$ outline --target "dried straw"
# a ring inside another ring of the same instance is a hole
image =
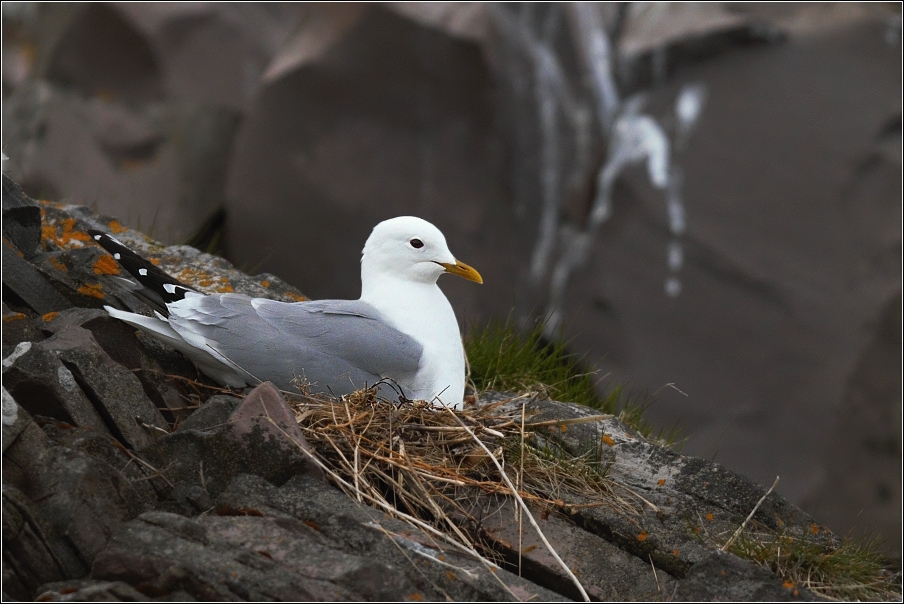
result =
[[[533,424],[522,419],[523,406],[503,405],[510,400],[456,411],[422,402],[391,403],[378,398],[372,388],[339,398],[319,396],[289,396],[299,424],[315,455],[317,462],[338,487],[357,500],[368,503],[430,531],[476,557],[498,557],[488,537],[479,531],[480,522],[469,511],[480,497],[514,498],[517,511],[526,513],[536,530],[527,505],[546,512],[592,506],[609,506],[621,513],[633,516],[643,501],[609,477],[599,460],[582,459],[540,446],[535,430],[559,425],[549,421]],[[506,476],[505,465],[518,469],[517,486]],[[561,562],[566,575],[577,581],[572,572]]]

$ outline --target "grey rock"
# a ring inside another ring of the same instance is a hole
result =
[[[42,585],[36,590],[39,594],[35,601],[54,602],[130,602],[151,601],[151,599],[124,582],[111,582],[88,579],[53,582]],[[183,601],[195,601],[189,597]]]
[[[655,570],[652,562],[629,553],[599,536],[580,528],[559,515],[535,506],[530,506],[534,518],[558,555],[579,579],[583,587],[591,598],[598,601],[635,601],[663,599],[672,593],[676,580],[663,569]],[[474,496],[466,507],[466,512],[479,521],[478,529],[505,558],[509,568],[521,568],[523,576],[537,584],[576,600],[582,599],[580,593],[524,516],[519,526],[514,502],[509,498],[502,499]]]
[[[44,339],[44,334],[36,327],[35,322],[29,316],[22,312],[18,312],[11,310],[4,301],[2,305],[3,326],[2,333],[2,341],[4,348],[4,357],[8,355],[6,347],[10,347],[10,352],[17,345],[22,342],[27,341],[35,342]]]
[[[19,600],[28,600],[32,592],[42,583],[60,580],[67,576],[67,569],[55,552],[46,534],[39,516],[35,515],[30,502],[18,489],[4,483],[2,498],[3,544],[3,567],[4,591]]]
[[[5,385],[0,388],[2,392],[2,450],[4,453],[31,421],[30,415],[21,408],[10,393],[6,389]]]
[[[56,290],[32,264],[25,260],[8,244],[4,243],[2,249],[3,285],[7,287],[12,298],[4,301],[10,304],[27,308],[36,313],[42,315],[49,312],[58,311],[71,307],[72,303]]]
[[[749,561],[727,553],[716,551],[695,565],[688,573],[684,579],[678,582],[671,598],[678,601],[694,601],[698,602],[717,601],[818,601],[811,592],[792,585],[787,587],[770,571]]]
[[[54,568],[43,565],[32,568],[25,566],[16,571],[30,591],[35,585],[25,577],[49,577],[48,572],[59,579],[73,578],[84,576],[88,569],[82,560],[74,544],[59,533],[54,526],[55,519],[36,503],[33,494],[38,493],[42,496],[48,486],[39,472],[47,467],[42,465],[53,447],[53,443],[35,423],[30,422],[3,454],[4,469],[3,476],[4,490],[9,489],[10,500],[4,499],[4,511],[9,503],[18,515],[29,520],[30,529],[54,558]],[[24,538],[30,538],[29,533],[22,533]],[[56,579],[48,578],[42,582]],[[57,485],[48,485],[53,489]],[[22,558],[23,563],[28,559]]]
[[[595,454],[616,489],[636,507],[637,516],[629,517],[608,506],[593,506],[575,509],[570,519],[578,526],[601,537],[643,560],[647,560],[679,579],[724,543],[757,504],[767,489],[714,462],[685,456],[647,440],[615,419],[604,419],[567,426],[567,430],[551,427],[541,429],[541,443],[561,448],[573,455]],[[835,544],[834,537],[812,518],[777,494],[771,493],[753,517],[766,526],[790,531],[799,535],[810,535],[814,526],[827,545]],[[531,423],[551,419],[588,418],[600,413],[594,410],[569,403],[533,400],[525,403]]]
[[[178,430],[212,430],[227,424],[230,417],[241,403],[241,399],[228,395],[216,395],[209,398],[200,408],[195,411],[184,421],[180,424]]]
[[[848,384],[841,404],[835,411],[836,424],[826,439],[825,456],[826,471],[814,491],[805,502],[805,508],[818,509],[820,519],[840,533],[856,538],[872,538],[880,535],[885,541],[886,551],[900,556],[902,544],[902,430],[902,375],[883,369],[900,363],[902,346],[901,333],[902,299],[899,291],[888,303],[872,327],[873,336],[862,352]]]
[[[70,543],[77,557],[76,562],[87,570],[97,553],[104,548],[111,537],[122,524],[142,511],[146,504],[142,496],[119,471],[87,454],[64,447],[52,447],[41,457],[33,461],[32,476],[23,486],[23,491],[31,501],[55,539]],[[7,453],[10,458],[11,448]]]
[[[56,446],[84,453],[119,473],[111,472],[113,483],[119,483],[119,474],[126,479],[130,499],[141,502],[146,506],[153,506],[167,486],[164,480],[158,477],[155,471],[138,461],[132,453],[107,432],[98,432],[88,429],[77,428],[58,422],[49,421],[45,418],[37,418],[36,422],[41,426],[44,433]],[[133,510],[145,508],[132,506]]]
[[[201,410],[202,414],[197,420],[187,419],[188,426],[170,434],[160,436],[155,443],[141,450],[139,454],[158,467],[167,467],[166,474],[171,481],[202,486],[204,490],[216,497],[238,473],[253,473],[279,485],[298,473],[312,473],[319,475],[304,452],[308,446],[284,398],[271,383],[263,383],[247,395],[223,421],[226,411],[235,404],[226,397],[219,397],[213,401],[213,408]]]
[[[107,432],[106,424],[90,400],[82,390],[72,372],[56,354],[39,344],[24,342],[19,344],[4,364],[3,378],[5,386],[14,399],[31,415],[41,415],[74,425],[92,429],[101,432]]]
[[[70,327],[55,334],[40,344],[45,349],[55,353],[70,371],[79,385],[105,420],[108,430],[125,444],[136,449],[151,444],[157,436],[168,432],[168,425],[152,401],[148,399],[140,382],[134,374],[111,359],[95,341],[90,331],[77,327]]]
[[[40,208],[35,201],[26,196],[22,188],[4,173],[2,177],[2,210],[3,234],[26,258],[32,255],[37,249],[40,242],[41,232],[41,223]]]
[[[366,599],[367,594],[354,591],[344,584],[346,576],[364,572],[373,564],[383,577],[398,575],[384,564],[345,554],[324,543],[314,530],[300,523],[289,525],[258,516],[206,516],[196,521],[178,515],[156,512],[143,515],[128,525],[93,562],[92,577],[135,585],[141,584],[161,594],[180,589],[199,599],[220,601],[265,600],[297,601],[308,600]]]
[[[376,510],[357,503],[339,491],[310,476],[297,476],[278,489],[257,477],[239,475],[217,501],[223,512],[251,514],[255,517],[274,518],[281,522],[299,523],[322,539],[345,552],[385,563],[396,573],[402,573],[425,599],[450,598],[454,600],[510,600],[513,592],[523,599],[535,598],[561,600],[562,596],[503,570],[491,572],[480,562],[400,521],[390,518]],[[388,599],[404,599],[405,593],[399,586],[389,587],[392,591],[373,594]],[[370,571],[355,573],[354,582],[358,583],[370,575]],[[508,592],[492,575],[496,576],[512,590]]]
[[[82,327],[90,331],[97,343],[116,362],[133,372],[141,384],[147,397],[162,411],[166,411],[177,424],[192,412],[192,397],[199,395],[187,387],[188,379],[203,387],[208,381],[191,363],[180,354],[159,344],[154,338],[139,338],[136,330],[130,326],[109,316],[105,311],[92,309],[71,309],[60,313],[51,320],[43,322],[43,331],[49,335],[60,332],[71,326]],[[165,376],[179,376],[187,379],[183,382],[175,381]]]

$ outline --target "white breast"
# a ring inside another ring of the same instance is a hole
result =
[[[394,327],[419,342],[423,347],[419,370],[412,380],[401,384],[408,398],[431,401],[437,398],[444,404],[457,408],[462,406],[464,392],[465,360],[459,327],[451,304],[436,284],[408,284],[403,288],[386,287],[380,295],[369,296],[365,301],[377,308]]]

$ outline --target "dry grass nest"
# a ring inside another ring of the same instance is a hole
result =
[[[421,401],[392,403],[377,397],[374,390],[363,390],[338,399],[323,397],[292,397],[290,401],[299,424],[315,455],[315,461],[335,484],[352,497],[404,519],[470,553],[493,558],[493,549],[480,538],[479,521],[472,512],[483,497],[512,497],[526,503],[535,513],[566,512],[577,507],[608,506],[627,516],[635,515],[643,501],[613,478],[609,468],[598,459],[576,458],[536,438],[539,428],[600,420],[612,416],[606,415],[570,420],[533,423],[518,400],[528,395],[455,411]]]

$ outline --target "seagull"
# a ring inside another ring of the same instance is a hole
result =
[[[406,399],[438,402],[452,408],[462,408],[465,384],[465,354],[454,310],[436,282],[445,272],[482,284],[482,276],[473,268],[457,260],[449,250],[443,233],[431,223],[413,216],[401,216],[378,223],[367,240],[361,256],[361,297],[357,300],[326,300],[289,303],[233,293],[203,294],[172,277],[110,235],[97,231],[88,231],[141,285],[160,297],[163,302],[151,317],[105,306],[107,313],[174,347],[196,363],[201,371],[226,387],[243,388],[269,380],[283,390],[294,391],[301,383],[311,392],[329,393],[338,396],[392,380]]]

